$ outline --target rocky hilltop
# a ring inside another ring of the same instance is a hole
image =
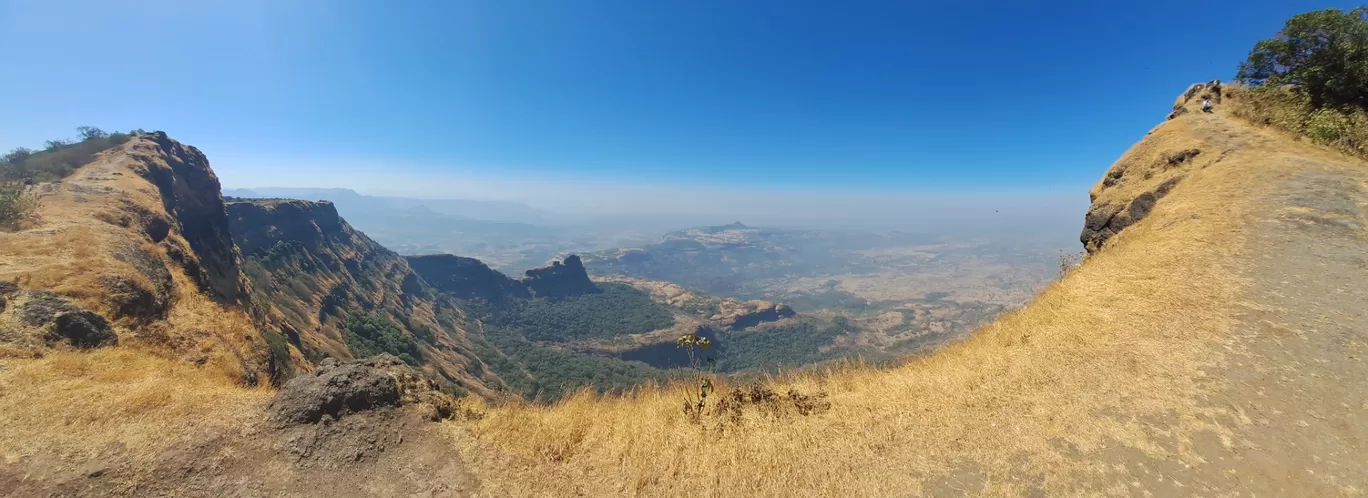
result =
[[[446,254],[407,256],[410,266],[427,282],[442,291],[462,299],[478,299],[490,302],[496,302],[511,298],[518,299],[532,298],[531,293],[523,283],[508,277],[477,259]]]
[[[476,259],[444,254],[409,256],[408,261],[423,278],[445,292],[463,299],[480,299],[491,303],[511,299],[526,299],[537,298],[558,300],[602,292],[589,277],[579,257],[575,255],[569,255],[543,267],[526,270],[524,278],[514,280]]]
[[[653,300],[672,307],[689,312],[701,319],[701,326],[722,330],[739,330],[753,327],[762,323],[771,322],[793,317],[798,314],[788,305],[761,300],[744,301],[732,298],[721,298],[692,292],[674,283],[616,276],[599,277],[599,281],[625,284],[649,293]]]
[[[1080,240],[1088,253],[1096,253],[1111,238],[1146,217],[1167,194],[1193,171],[1203,169],[1225,158],[1232,150],[1202,143],[1197,137],[1157,137],[1151,132],[1146,138],[1132,147],[1130,151],[1112,166],[1090,192],[1091,205],[1086,214]],[[1188,113],[1190,107],[1206,99],[1221,103],[1223,87],[1219,81],[1192,85],[1178,97],[1167,119],[1171,120]]]
[[[545,267],[527,270],[521,282],[531,291],[534,296],[551,299],[558,299],[601,292],[590,279],[580,257],[576,255],[569,255],[562,260],[553,262]]]

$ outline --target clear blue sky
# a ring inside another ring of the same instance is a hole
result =
[[[1255,40],[1270,36],[1295,12],[1353,4],[1288,0],[1006,3],[981,2],[619,1],[320,1],[252,0],[232,2],[0,0],[0,57],[7,69],[0,83],[0,147],[33,146],[85,123],[111,129],[161,129],[206,151],[228,186],[287,184],[366,187],[388,178],[391,191],[423,187],[424,179],[475,175],[494,183],[578,181],[660,185],[863,190],[1065,189],[1079,198],[1116,157],[1162,119],[1174,97],[1191,82],[1230,77]],[[390,171],[383,178],[358,172]]]

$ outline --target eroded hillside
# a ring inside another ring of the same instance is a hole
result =
[[[312,370],[312,366],[326,357],[345,358],[387,352],[423,367],[451,383],[456,390],[490,395],[503,384],[475,354],[468,331],[472,327],[458,301],[430,287],[408,264],[405,259],[370,240],[339,217],[332,203],[300,201],[231,202],[227,206],[233,237],[243,254],[243,273],[255,288],[252,310],[272,346],[271,362],[281,364],[284,377],[296,370]]]

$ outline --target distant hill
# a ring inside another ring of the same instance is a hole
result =
[[[465,220],[536,224],[544,224],[548,222],[550,214],[517,202],[463,199],[417,198],[394,196],[374,196],[360,194],[351,189],[339,188],[308,188],[255,187],[251,188],[224,189],[223,195],[246,198],[283,198],[305,200],[327,200],[346,207],[345,211],[364,208],[379,209],[407,209],[424,207],[436,213]]]

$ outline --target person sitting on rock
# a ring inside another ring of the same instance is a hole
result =
[[[1202,101],[1201,107],[1202,111],[1207,113],[1211,113],[1213,109],[1213,104],[1209,98],[1204,98],[1203,103]]]

